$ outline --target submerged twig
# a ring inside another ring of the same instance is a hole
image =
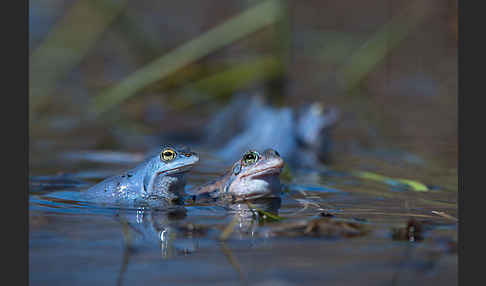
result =
[[[435,214],[440,216],[457,222],[458,220],[458,219],[444,212],[435,211],[431,211],[431,213]]]
[[[300,199],[294,198],[296,201],[303,205],[303,207],[295,212],[293,213],[296,214],[305,211],[309,206],[313,206],[317,208],[319,212],[324,210],[319,204],[306,199]]]
[[[123,281],[123,277],[126,272],[128,266],[129,260],[130,257],[133,251],[129,246],[125,246],[124,248],[123,255],[122,264],[117,280],[117,286],[121,286]]]
[[[219,239],[223,241],[227,240],[232,233],[238,221],[238,216],[239,215],[235,214],[230,222],[224,229],[219,238]]]
[[[221,242],[220,245],[223,253],[230,263],[231,266],[238,272],[240,279],[240,280],[243,284],[244,285],[248,285],[248,281],[246,276],[243,272],[239,263],[225,243],[226,242]]]

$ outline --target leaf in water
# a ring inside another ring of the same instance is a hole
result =
[[[321,185],[301,184],[289,184],[288,186],[291,190],[300,191],[305,191],[324,193],[343,193],[343,192],[337,189],[330,188],[326,186]]]
[[[269,221],[280,221],[284,219],[284,218],[266,211],[260,210],[262,209],[257,208],[249,202],[247,202],[248,207],[253,211],[256,211],[264,220]]]
[[[427,186],[419,182],[411,180],[405,179],[395,179],[400,182],[401,182],[410,186],[416,191],[427,191],[429,190]]]
[[[410,188],[414,191],[422,192],[427,191],[429,190],[427,186],[424,184],[417,181],[407,179],[395,178],[388,177],[377,174],[370,172],[360,171],[356,171],[358,172],[353,172],[351,173],[357,177],[364,179],[371,180],[372,180],[384,183],[388,185],[395,186],[404,185]]]

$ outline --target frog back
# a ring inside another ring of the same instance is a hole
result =
[[[86,199],[90,200],[103,201],[130,200],[138,198],[143,194],[143,177],[138,170],[141,168],[136,168],[119,175],[113,176],[106,179],[95,185],[83,192]]]

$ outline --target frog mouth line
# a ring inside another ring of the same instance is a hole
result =
[[[261,192],[257,192],[250,194],[246,194],[238,196],[235,196],[234,199],[235,202],[240,202],[248,200],[252,200],[262,198],[272,198],[276,197],[276,195],[265,191]]]
[[[189,172],[190,170],[193,166],[193,164],[189,164],[191,165],[187,165],[180,167],[178,167],[160,172],[157,173],[157,175],[163,174],[166,175],[181,174]]]
[[[269,167],[249,174],[243,175],[242,174],[241,178],[249,177],[251,178],[255,178],[264,177],[270,175],[277,175],[281,173],[281,166],[276,166],[278,167]]]
[[[237,199],[244,200],[249,200],[262,197],[267,196],[268,196],[267,192],[263,192],[259,193],[255,193],[246,195],[243,195]]]

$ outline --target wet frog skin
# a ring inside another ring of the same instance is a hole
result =
[[[160,152],[156,155],[148,159],[138,166],[121,174],[106,179],[83,192],[85,199],[101,202],[113,202],[126,200],[147,199],[161,198],[168,199],[173,199],[183,194],[186,181],[185,174],[200,160],[197,154],[184,147],[173,147],[168,145],[160,147]]]
[[[238,161],[234,163],[231,169],[219,179],[204,185],[190,192],[196,196],[206,194],[214,198],[229,199],[233,201],[242,201],[248,199],[253,199],[263,197],[278,197],[281,187],[279,176],[284,165],[284,161],[276,151],[272,149],[268,149],[261,153],[251,150],[245,153]]]

